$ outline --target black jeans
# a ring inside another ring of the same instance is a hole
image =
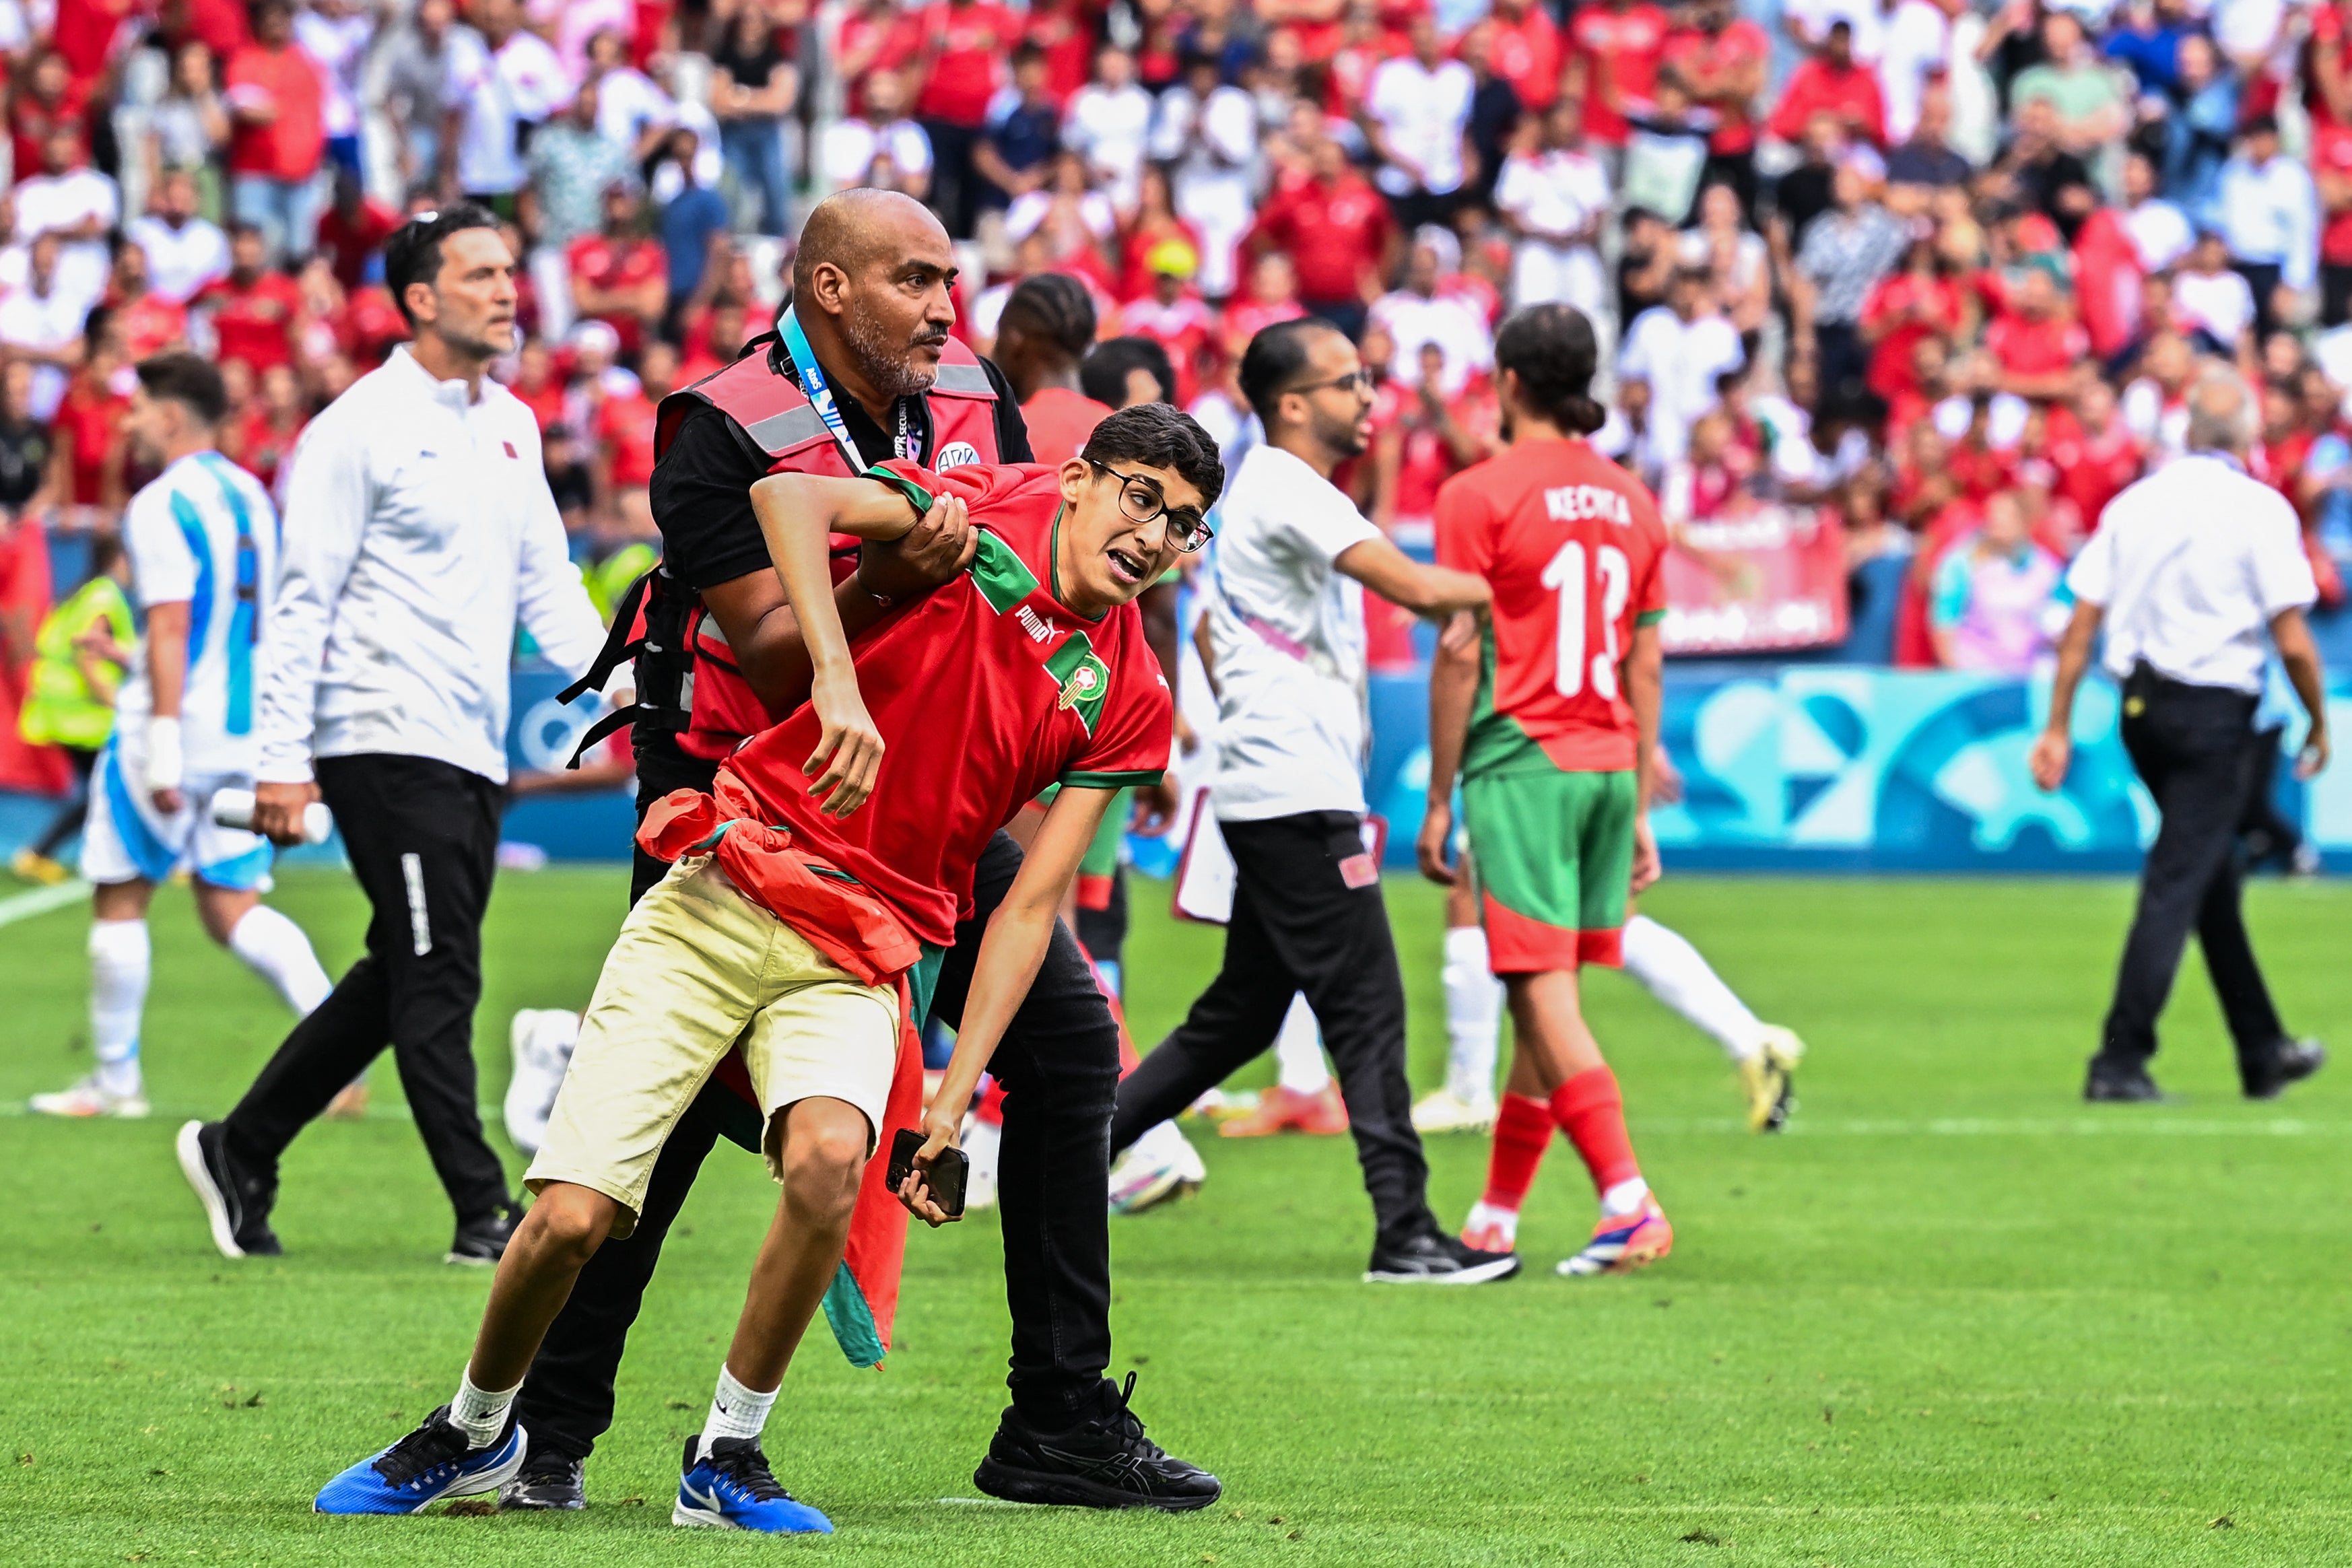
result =
[[[442,761],[410,756],[373,754],[323,758],[316,767],[319,786],[342,832],[347,856],[373,909],[362,956],[319,1008],[296,1026],[226,1121],[226,1141],[235,1159],[258,1172],[274,1172],[280,1154],[307,1124],[389,1044],[416,1125],[461,1225],[506,1208],[510,1196],[502,1165],[484,1137],[478,1113],[471,1025],[481,990],[480,930],[493,883],[502,802],[500,788],[486,778]]]
[[[1110,1352],[1108,1207],[1108,1131],[1118,1072],[1117,1027],[1072,935],[1058,925],[1046,958],[991,1063],[1005,1092],[998,1193],[1013,1337],[1009,1384],[1014,1403],[1038,1425],[1056,1429],[1097,1407]],[[538,1353],[516,1405],[535,1449],[584,1458],[612,1422],[614,1375],[669,1228],[719,1135],[727,1090],[712,1083],[681,1119],[656,1160],[638,1224],[630,1238],[604,1242],[582,1272]],[[1020,867],[1021,852],[1007,833],[997,833],[976,870],[973,916],[961,924],[935,988],[932,1015],[960,1023],[982,933]],[[640,752],[641,800],[688,782],[678,763],[649,796],[646,750]]]
[[[1437,1228],[1426,1202],[1427,1166],[1410,1118],[1411,1094],[1405,1072],[1405,998],[1383,898],[1377,878],[1349,886],[1341,863],[1364,857],[1357,815],[1333,811],[1220,824],[1238,870],[1237,889],[1221,970],[1181,1024],[1120,1083],[1111,1136],[1114,1155],[1271,1046],[1295,995],[1304,992],[1333,1060],[1382,1243],[1398,1241]]]
[[[2121,738],[2162,814],[2159,830],[2144,862],[2136,915],[2121,958],[2113,1003],[2104,1026],[2101,1055],[2118,1067],[2141,1067],[2157,1051],[2156,1022],[2165,1005],[2191,929],[2195,929],[2243,1071],[2266,1060],[2284,1034],[2249,942],[2242,913],[2242,875],[2236,859],[2237,835],[2259,770],[2252,694],[2172,682],[2142,666],[2127,682]]]

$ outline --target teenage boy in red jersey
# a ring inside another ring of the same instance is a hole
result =
[[[509,1407],[543,1333],[601,1241],[633,1229],[656,1156],[678,1118],[737,1040],[767,1121],[766,1155],[783,1197],[760,1256],[704,1431],[688,1445],[674,1523],[782,1532],[830,1532],[829,1521],[777,1486],[757,1440],[790,1358],[839,1266],[864,1168],[881,1137],[904,1018],[919,1018],[984,845],[1002,824],[1050,783],[1062,786],[983,939],[953,1059],[924,1119],[923,1168],[951,1139],[979,1076],[1038,968],[1070,879],[1118,789],[1159,779],[1171,747],[1173,706],[1131,601],[1209,532],[1202,516],[1223,486],[1214,442],[1172,407],[1150,404],[1110,416],[1069,463],[929,472],[898,459],[850,479],[777,473],[752,486],[753,506],[814,665],[810,703],[732,753],[708,794],[677,790],[649,810],[639,840],[674,868],[631,912],[604,970],[528,1185],[539,1197],[508,1247],[457,1396],[406,1438],[329,1481],[314,1506],[326,1512],[415,1513],[436,1499],[494,1490],[521,1466],[529,1442]],[[978,536],[968,572],[863,634],[853,660],[833,596],[828,536],[896,539],[940,510]],[[1217,1480],[1140,1440],[1110,1491],[1129,1505],[1196,1509],[1217,1498]],[[1018,1456],[992,1452],[979,1480],[1000,1496],[1020,1490]],[[916,1175],[899,1196],[933,1225],[946,1218]]]
[[[1601,1204],[1592,1240],[1559,1268],[1570,1275],[1632,1270],[1666,1254],[1673,1234],[1634,1158],[1617,1084],[1581,1015],[1577,972],[1583,963],[1620,966],[1628,896],[1657,880],[1660,862],[1644,809],[1658,725],[1665,531],[1651,493],[1582,439],[1603,421],[1589,390],[1598,358],[1591,323],[1570,306],[1523,308],[1505,322],[1496,340],[1498,386],[1511,446],[1444,484],[1436,507],[1439,561],[1487,579],[1495,597],[1478,659],[1468,657],[1470,626],[1453,627],[1432,686],[1432,776],[1417,852],[1425,875],[1451,885],[1452,795],[1458,772],[1494,972],[1505,981],[1517,1040],[1507,1093],[1498,1113],[1486,1193],[1465,1224],[1465,1244],[1491,1250],[1513,1246],[1518,1210],[1556,1124],[1585,1159]]]

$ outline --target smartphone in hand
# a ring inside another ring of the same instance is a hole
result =
[[[968,1158],[961,1150],[950,1145],[941,1150],[922,1174],[931,1198],[950,1218],[960,1218],[963,1211],[969,1167]],[[896,1132],[886,1172],[886,1184],[894,1194],[901,1189],[909,1175],[916,1172],[915,1156],[926,1141],[926,1134],[919,1128],[905,1128]]]

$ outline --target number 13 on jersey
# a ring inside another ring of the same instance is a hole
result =
[[[1630,597],[1632,572],[1627,555],[1617,547],[1604,544],[1589,549],[1581,540],[1564,542],[1545,567],[1539,580],[1558,595],[1555,687],[1559,695],[1574,697],[1589,685],[1596,695],[1612,700],[1619,696],[1617,667],[1624,653],[1619,645],[1618,624]],[[1597,620],[1587,613],[1597,581],[1601,602]]]

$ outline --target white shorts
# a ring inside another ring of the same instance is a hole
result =
[[[268,841],[248,831],[224,827],[212,821],[212,797],[218,789],[251,787],[251,779],[239,776],[190,777],[181,789],[186,803],[169,818],[158,811],[142,780],[144,766],[137,757],[125,758],[119,737],[100,751],[90,781],[89,811],[80,854],[81,874],[95,883],[107,884],[140,880],[159,883],[184,868],[209,885],[240,891],[268,891],[273,855]]]

